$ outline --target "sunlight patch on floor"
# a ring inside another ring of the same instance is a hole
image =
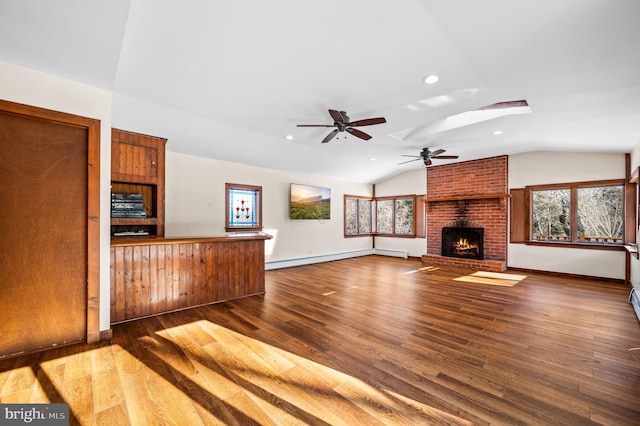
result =
[[[468,275],[454,278],[455,281],[459,281],[473,283],[486,284],[500,286],[512,287],[524,279],[527,275],[521,275],[505,273],[499,273],[482,271],[478,271]]]
[[[420,268],[414,270],[408,271],[404,273],[405,275],[408,274],[412,274],[422,272],[427,272],[434,271],[440,269],[439,267],[431,266],[428,266]]]
[[[33,391],[33,384],[36,383],[36,378],[31,368],[29,367],[20,367],[14,369],[8,370],[0,373],[0,400],[4,403],[13,403],[28,401]],[[25,398],[26,394],[29,398]]]
[[[443,418],[443,423],[447,424],[466,425],[472,426],[473,422],[464,420],[451,414],[445,412],[432,407],[425,406],[434,418]],[[416,403],[416,401],[399,394],[387,389],[381,389],[381,391],[401,401],[410,406],[414,406]],[[421,405],[415,409],[424,409],[425,405],[418,403],[417,404]],[[444,422],[445,418],[448,421]]]
[[[180,347],[186,355],[185,361],[190,361],[197,371],[198,375],[206,380],[207,388],[212,395],[242,411],[248,399],[254,403],[275,422],[293,418],[282,408],[291,405],[328,424],[343,424],[358,421],[358,416],[348,408],[354,404],[373,418],[392,419],[399,424],[415,424],[427,418],[455,419],[456,424],[460,424],[460,419],[414,400],[391,392],[375,388],[364,381],[256,339],[251,338],[206,320],[201,320],[175,327],[169,327],[157,333],[161,337]],[[202,335],[203,330],[211,337],[210,342],[189,342],[188,337],[193,327],[199,327],[199,331],[194,330],[193,336]],[[173,365],[173,358],[163,357],[171,368],[177,368],[185,374],[184,366]],[[335,406],[344,405],[345,410],[335,410]],[[151,346],[150,350],[156,351],[160,349]]]

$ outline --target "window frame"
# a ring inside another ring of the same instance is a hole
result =
[[[345,238],[369,236],[374,235],[375,224],[374,207],[373,209],[374,201],[373,197],[349,195],[345,194],[343,198],[343,233]],[[356,200],[356,222],[357,232],[354,234],[347,233],[347,199],[352,199]],[[370,203],[369,210],[369,219],[371,226],[371,232],[361,232],[360,219],[360,201],[366,201]]]
[[[375,197],[351,195],[345,194],[343,206],[343,221],[344,235],[346,238],[367,236],[374,236],[394,238],[426,238],[426,228],[425,209],[424,207],[426,196],[411,194]],[[358,213],[357,221],[358,232],[354,234],[347,234],[347,199],[355,199],[357,202],[356,208],[359,213],[359,202],[361,200],[370,202],[369,218],[371,225],[371,232],[360,232],[359,215]],[[395,233],[395,226],[397,219],[396,200],[412,199],[413,206],[412,213],[412,232],[408,234]],[[393,214],[392,233],[381,233],[377,232],[377,202],[391,200],[393,204]]]
[[[242,231],[255,231],[257,232],[262,231],[263,227],[262,218],[262,187],[260,186],[234,183],[225,183],[225,229],[227,232]],[[231,210],[231,192],[234,190],[253,191],[255,199],[254,208],[256,211],[256,218],[257,226],[242,226],[232,225],[230,212]]]
[[[628,196],[627,183],[625,179],[609,179],[611,180],[589,181],[527,186],[523,188],[511,190],[511,208],[510,225],[511,233],[510,242],[531,245],[594,249],[624,250],[624,245],[628,243],[627,228],[635,224],[635,217],[630,218],[628,212]],[[578,205],[577,194],[579,188],[587,188],[606,187],[609,186],[622,186],[622,216],[623,225],[621,242],[580,241],[577,226]],[[533,240],[533,191],[556,190],[561,189],[570,190],[570,240]]]
[[[416,204],[417,196],[414,194],[406,194],[408,195],[387,196],[374,198],[375,210],[375,220],[374,235],[382,237],[411,238],[416,238],[416,223],[417,219],[416,210],[417,212]],[[405,234],[396,232],[397,214],[398,214],[396,205],[397,201],[405,200],[410,198],[412,202],[412,229],[411,233],[407,233]],[[377,212],[378,214],[377,205],[378,201],[388,201],[392,201],[393,208],[392,229],[392,233],[380,233],[377,229]]]

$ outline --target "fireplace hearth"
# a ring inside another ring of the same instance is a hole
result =
[[[482,260],[484,257],[483,251],[484,239],[484,228],[460,227],[442,227],[442,247],[441,256],[469,259]]]

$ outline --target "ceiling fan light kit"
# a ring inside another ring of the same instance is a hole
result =
[[[300,124],[296,127],[335,127],[322,141],[322,143],[327,143],[333,139],[340,132],[345,132],[364,140],[369,140],[373,137],[359,129],[355,129],[355,127],[373,125],[386,123],[386,119],[382,117],[371,118],[358,120],[351,122],[349,117],[345,111],[332,110],[328,109],[329,113],[335,122],[331,125],[315,124]]]

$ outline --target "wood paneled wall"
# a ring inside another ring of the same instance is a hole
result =
[[[265,293],[265,268],[264,239],[237,239],[230,237],[210,241],[150,242],[131,244],[124,243],[111,246],[111,324],[152,315],[228,300]]]

